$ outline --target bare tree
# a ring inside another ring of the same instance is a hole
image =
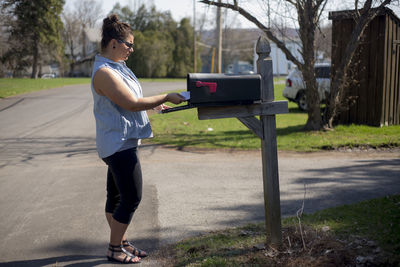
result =
[[[261,22],[249,12],[240,6],[239,7],[238,1],[234,1],[233,5],[227,2],[223,3],[219,3],[215,1],[203,0],[201,2],[206,4],[218,6],[234,10],[238,12],[247,19],[255,24],[259,28],[264,31],[268,38],[277,45],[286,56],[288,60],[292,61],[299,69],[302,72],[306,86],[306,95],[308,107],[308,119],[304,129],[309,130],[319,130],[323,126],[323,122],[320,107],[320,102],[314,70],[315,56],[315,34],[318,27],[321,15],[327,3],[327,0],[285,0],[286,3],[294,7],[297,12],[300,39],[302,44],[302,53],[303,61],[298,60],[286,46],[283,40],[276,36],[276,34],[268,27]]]
[[[343,104],[346,93],[345,90],[349,81],[349,69],[352,63],[354,55],[364,31],[372,20],[379,15],[385,10],[385,7],[395,1],[391,0],[380,0],[376,1],[370,0],[365,1],[361,9],[358,9],[359,1],[355,0],[355,10],[350,13],[354,16],[355,25],[339,64],[335,68],[335,73],[333,73],[331,83],[330,96],[325,113],[325,128],[333,128],[334,120],[343,108]]]
[[[75,5],[75,14],[82,24],[83,27],[93,28],[98,20],[103,17],[103,13],[102,9],[101,2],[93,0],[77,0]]]
[[[79,45],[80,41],[79,37],[81,33],[82,29],[81,23],[79,19],[75,13],[65,10],[62,15],[63,22],[64,24],[64,28],[62,33],[62,37],[64,41],[65,47],[67,49],[69,56],[70,72],[73,72],[76,58],[77,56],[77,49]]]
[[[78,57],[85,58],[86,56],[86,40],[85,33],[86,29],[95,27],[96,23],[99,19],[103,17],[103,13],[101,4],[102,3],[94,0],[78,0],[74,2],[74,8],[72,11],[68,10],[63,11],[62,17],[64,24],[64,29],[62,35],[69,55],[70,73],[74,72],[74,67],[78,58]]]

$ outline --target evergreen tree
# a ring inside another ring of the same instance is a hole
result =
[[[173,65],[173,52],[175,47],[174,42],[171,36],[168,32],[156,31],[149,30],[144,32],[134,31],[135,41],[135,50],[127,62],[127,66],[131,68],[139,77],[147,77],[151,78],[160,77],[166,77]]]
[[[191,72],[193,69],[193,28],[188,18],[181,19],[181,21],[179,26],[173,35],[174,41],[176,47],[173,54],[174,60],[174,64],[169,76],[176,77],[185,77],[187,73]]]
[[[190,23],[190,19],[182,19],[179,25],[173,19],[169,12],[158,12],[154,6],[148,8],[142,4],[136,11],[132,11],[128,6],[122,7],[117,3],[111,12],[117,14],[121,20],[129,23],[134,31],[135,45],[134,52],[127,62],[127,66],[131,68],[139,77],[185,77],[187,73],[193,70],[193,28]]]
[[[3,61],[14,61],[16,70],[26,68],[26,64],[31,64],[32,68],[31,78],[37,78],[40,64],[42,60],[50,55],[57,58],[62,54],[63,48],[60,37],[60,33],[63,26],[60,16],[64,4],[64,0],[4,0],[1,7],[8,17],[9,37],[10,48],[3,57]]]

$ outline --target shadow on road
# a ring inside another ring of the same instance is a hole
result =
[[[69,267],[75,266],[86,267],[95,266],[108,263],[106,257],[102,256],[77,255],[76,255],[68,255],[66,256],[54,257],[39,259],[28,260],[22,261],[15,261],[3,263],[0,263],[0,267],[13,267],[17,266],[22,267],[29,267],[50,266],[57,266],[57,264],[62,264],[62,266]]]
[[[356,161],[354,165],[348,166],[324,169],[308,169],[303,173],[311,175],[295,179],[296,189],[289,192],[281,192],[281,212],[283,217],[296,216],[296,211],[301,208],[303,202],[304,190],[304,184],[306,189],[305,204],[305,213],[312,213],[319,210],[342,205],[356,203],[362,201],[400,193],[400,159],[381,159],[377,160],[362,160]],[[219,208],[215,210],[240,212],[245,214],[242,219],[228,220],[221,220],[219,225],[228,227],[232,225],[241,225],[252,222],[264,221],[264,204],[257,205],[241,205]],[[258,199],[263,199],[263,193],[253,196]],[[291,197],[291,193],[302,197],[295,198]]]
[[[55,256],[36,259],[18,260],[17,261],[1,262],[0,267],[26,267],[53,266],[61,266],[68,267],[77,266],[81,267],[90,266],[96,266],[104,264],[113,264],[106,259],[107,243],[95,243],[82,240],[69,240],[50,246],[40,247],[32,250],[32,255],[38,254],[49,253],[52,255],[58,254],[63,256]],[[159,240],[150,238],[148,239],[136,239],[135,244],[137,247],[146,248],[146,251],[151,254],[157,249]]]
[[[83,154],[96,153],[95,140],[94,138],[77,137],[54,137],[50,138],[46,137],[35,137],[33,138],[5,138],[1,139],[2,146],[0,152],[0,162],[4,162],[0,166],[0,168],[13,165],[28,163],[38,156],[65,154],[65,157],[68,158]]]

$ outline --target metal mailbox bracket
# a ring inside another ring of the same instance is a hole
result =
[[[278,163],[276,133],[276,114],[288,113],[288,105],[287,101],[274,101],[274,94],[272,61],[269,55],[271,50],[268,41],[264,38],[260,37],[257,42],[256,51],[259,57],[257,62],[258,72],[261,76],[261,103],[257,104],[232,106],[210,107],[198,107],[198,116],[199,120],[226,118],[236,117],[246,126],[250,129],[261,139],[262,159],[264,201],[266,232],[266,243],[273,246],[278,246],[282,243],[281,222],[280,197],[279,184]],[[259,120],[254,116],[261,116]]]
[[[275,101],[273,102],[263,102],[259,104],[245,105],[226,106],[216,107],[198,107],[198,116],[199,120],[230,118],[234,117],[237,118],[258,136],[262,139],[264,139],[261,123],[255,116],[262,116],[279,114],[283,114],[288,112],[288,101]]]

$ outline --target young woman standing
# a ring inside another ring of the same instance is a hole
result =
[[[133,215],[141,200],[142,194],[142,174],[137,149],[140,139],[152,137],[152,130],[145,110],[164,107],[163,103],[168,102],[178,104],[184,101],[183,97],[176,93],[166,94],[148,97],[143,97],[141,85],[136,77],[124,63],[134,50],[134,37],[129,25],[119,21],[117,15],[111,15],[103,20],[101,47],[101,54],[96,56],[93,68],[91,87],[94,101],[94,114],[96,122],[96,144],[99,157],[108,165],[107,183],[106,217],[111,230],[110,239],[107,255],[109,260],[124,263],[140,263],[140,258],[148,256],[145,252],[135,247],[126,238],[125,234]]]

